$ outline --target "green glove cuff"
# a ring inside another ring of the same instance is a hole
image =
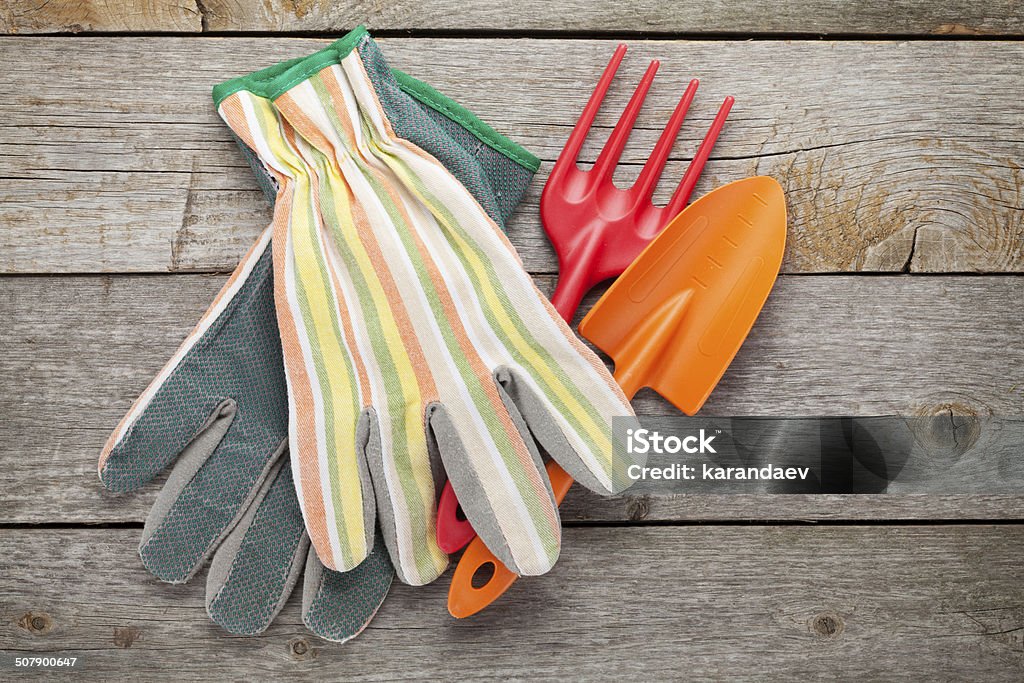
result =
[[[231,79],[213,87],[214,104],[219,107],[223,100],[235,93],[244,90],[272,100],[329,65],[337,64],[369,36],[365,27],[360,26],[322,50],[307,57],[289,60],[242,77]],[[495,130],[467,109],[427,84],[392,68],[391,72],[399,87],[407,94],[460,126],[485,144],[531,172],[539,170],[540,160],[526,149]],[[392,120],[401,120],[393,116]]]

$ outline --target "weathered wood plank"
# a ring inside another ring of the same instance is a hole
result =
[[[665,176],[677,179],[724,95],[733,93],[739,100],[697,192],[754,173],[774,174],[788,190],[790,237],[784,268],[788,272],[1024,272],[1024,173],[1020,168],[1024,114],[1019,105],[1019,70],[1024,44],[1009,42],[648,42],[635,44],[582,158],[592,160],[649,57],[660,57],[664,65],[625,156],[620,181],[633,179],[668,117],[682,83],[699,74],[703,85]],[[324,42],[301,39],[126,39],[6,38],[0,44],[9,85],[0,109],[5,125],[0,131],[0,273],[209,271],[230,269],[268,219],[265,203],[210,104],[209,87],[223,79],[320,47]],[[547,162],[509,233],[532,273],[553,273],[558,268],[536,216],[541,183],[606,60],[612,43],[591,41],[389,39],[382,42],[394,65],[430,81],[536,152]],[[670,181],[656,195],[663,201],[670,195]]]
[[[924,1],[901,2],[898,9],[882,1],[862,2],[851,8],[840,3],[785,1],[773,5],[771,13],[747,4],[704,0],[696,3],[663,3],[656,0],[633,0],[629,2],[573,0],[552,3],[541,0],[529,0],[504,6],[482,0],[460,3],[456,11],[446,0],[435,0],[388,8],[365,0],[349,5],[316,0],[298,8],[286,0],[275,0],[256,6],[224,0],[205,2],[210,30],[342,30],[360,22],[382,28],[468,30],[536,30],[683,33],[695,34],[718,33],[860,33],[883,34],[1020,33],[1023,16],[1019,7],[1011,3],[982,9],[964,0],[942,4]]]
[[[964,0],[940,3],[927,0],[906,0],[896,3],[872,0],[852,4],[823,1],[782,0],[773,4],[771,13],[752,3],[717,0],[668,4],[653,0],[562,0],[556,3],[533,0],[505,4],[479,0],[470,0],[453,5],[449,0],[398,1],[387,5],[366,0],[348,2],[273,0],[253,4],[231,0],[131,0],[123,3],[104,0],[51,0],[47,2],[23,2],[0,11],[0,31],[11,33],[45,33],[103,31],[297,31],[342,32],[362,23],[379,30],[530,31],[715,34],[720,33],[785,34],[960,35],[1021,35],[1024,18],[1018,3],[1002,0],[981,4]]]
[[[201,5],[193,0],[22,0],[4,4],[0,9],[0,32],[12,34],[107,32],[198,32],[203,31]]]
[[[807,415],[964,414],[1024,416],[1024,351],[1018,341],[1023,320],[1024,277],[898,277],[782,276],[753,332],[702,412],[707,415]],[[180,274],[176,276],[27,277],[0,278],[0,313],[4,351],[0,358],[0,442],[8,446],[0,452],[0,520],[20,523],[142,521],[154,494],[120,497],[104,492],[95,475],[96,456],[112,428],[189,331],[226,277]],[[1019,518],[1024,499],[1011,496],[883,497],[849,496],[686,496],[635,500],[627,497],[607,500],[577,492],[566,509],[566,520],[674,519]],[[648,391],[633,403],[641,414],[672,414],[673,408]],[[542,278],[539,284],[549,292],[552,278]]]
[[[549,576],[521,581],[492,608],[466,621],[453,620],[445,611],[446,578],[421,589],[396,585],[368,630],[345,645],[327,643],[305,632],[296,595],[265,634],[256,638],[229,637],[207,621],[203,606],[203,580],[181,586],[162,585],[146,573],[136,555],[138,529],[14,530],[0,535],[0,650],[1,654],[76,653],[85,659],[79,677],[99,681],[119,678],[260,680],[296,676],[306,679],[404,679],[677,680],[732,679],[949,680],[1019,681],[1024,673],[1023,526],[678,528],[575,529],[567,531],[568,550]]]

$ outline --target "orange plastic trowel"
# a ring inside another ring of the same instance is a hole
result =
[[[616,380],[630,399],[641,389],[649,386],[690,416],[699,410],[731,362],[754,323],[774,283],[782,262],[786,233],[786,207],[782,187],[771,177],[759,176],[730,183],[708,193],[676,216],[609,288],[580,324],[580,334],[614,359]],[[449,612],[459,619],[476,613],[500,597],[519,577],[497,561],[478,537],[469,544],[454,573],[448,599]],[[546,467],[559,504],[574,480],[552,460]],[[474,586],[475,577],[483,567],[493,568],[493,575]]]
[[[731,183],[712,191],[681,212],[610,287],[579,325],[580,334],[613,359],[616,379],[627,396],[632,397],[639,389],[649,386],[689,416],[700,409],[742,345],[769,294],[779,270],[785,246],[786,212],[784,193],[774,178],[759,176]]]

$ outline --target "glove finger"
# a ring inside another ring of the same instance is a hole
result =
[[[377,612],[388,592],[394,576],[394,572],[381,536],[377,534],[373,549],[366,559],[355,568],[345,572],[337,572],[325,568],[312,547],[309,549],[303,587],[303,621],[312,632],[321,637],[336,642],[345,642],[362,632]]]
[[[227,433],[210,455],[202,437],[193,442],[182,454],[169,476],[146,520],[139,548],[140,557],[149,571],[162,580],[173,583],[186,582],[197,572],[246,511],[259,493],[274,463],[284,451],[283,434],[276,450],[256,451],[244,433],[247,427],[239,417],[227,428]],[[217,428],[206,431],[213,438],[223,428],[217,423]]]
[[[385,211],[382,207],[366,206],[350,199],[354,187],[356,199],[364,197],[375,181],[371,173],[354,161],[337,166],[324,151],[298,136],[294,144],[309,168],[322,239],[319,243],[331,274],[335,297],[347,312],[337,327],[352,355],[364,406],[354,442],[360,444],[355,458],[360,476],[368,465],[372,483],[363,486],[364,494],[372,492],[388,548],[401,581],[419,586],[435,579],[447,568],[448,556],[437,546],[435,517],[440,466],[434,467],[426,441],[422,407],[435,398],[432,380],[422,372],[427,363],[419,356],[420,350],[405,343],[410,337],[411,324],[387,266],[387,256],[368,235],[369,213]],[[342,505],[343,524],[334,524],[342,547],[358,545],[345,534],[370,533],[364,547],[368,553],[374,529],[372,509],[360,511],[365,522],[362,526],[346,518],[354,511]],[[274,103],[283,112],[300,121],[313,110],[300,108],[299,95],[288,93]],[[366,554],[340,558],[334,569],[348,570],[364,560]],[[336,491],[346,483],[331,481],[332,498],[339,498]],[[315,139],[323,147],[330,145],[325,135]]]
[[[500,458],[500,451],[494,451],[495,458],[489,459],[490,475],[480,475],[456,423],[444,406],[435,405],[430,412],[429,425],[450,480],[465,515],[487,547],[510,570],[519,575],[538,575],[548,572],[557,560],[560,551],[561,529],[557,505],[539,453],[526,425],[498,385],[498,392],[509,407],[508,416],[518,432],[519,447],[511,451],[521,455],[515,462]],[[526,453],[526,462],[522,461],[522,453]],[[475,431],[469,437],[480,436]]]
[[[279,457],[245,512],[217,549],[210,564],[206,587],[206,608],[211,619],[229,632],[242,635],[258,634],[265,630],[284,605],[296,584],[306,560],[309,544],[295,492],[290,466],[286,457]]]
[[[275,346],[273,331],[251,339],[248,331],[263,326],[268,317],[273,328],[272,299],[268,281],[271,268],[268,245],[270,234],[268,230],[243,259],[196,327],[168,363],[138,399],[109,439],[100,456],[99,469],[101,481],[111,490],[123,492],[139,489],[159,473],[188,445],[225,417],[221,412],[233,394],[231,388],[239,384],[239,368],[234,364],[241,346],[263,337],[269,347]],[[208,436],[203,441],[209,455],[217,442]]]
[[[432,582],[444,572],[448,564],[448,556],[436,544],[436,515],[437,493],[443,480],[443,472],[436,448],[428,440],[422,416],[414,402],[390,417],[383,426],[377,412],[369,409],[360,424],[359,442],[372,475],[381,532],[400,581],[413,585],[422,585]],[[382,425],[386,430],[382,435]]]
[[[530,432],[543,449],[576,480],[590,490],[605,494],[618,492],[628,487],[632,482],[626,477],[627,463],[614,462],[604,467],[594,460],[595,450],[589,447],[588,440],[581,437],[562,411],[558,410],[537,387],[535,382],[518,367],[504,366],[494,372],[495,379],[502,388],[504,395],[528,426]],[[615,419],[624,420],[620,430],[623,434],[630,427],[639,428],[639,424],[633,415],[624,415]],[[611,449],[610,457],[615,460],[624,457],[625,449]]]
[[[280,116],[271,100],[242,89],[220,101],[219,113],[245,145],[260,152],[260,159],[280,185],[273,221],[273,257],[276,309],[288,385],[290,425],[289,448],[296,477],[295,486],[310,538],[324,564],[332,569],[349,569],[359,564],[369,553],[373,543],[375,508],[369,474],[355,453],[356,432],[366,390],[365,369],[351,332],[350,305],[342,288],[338,258],[324,238],[324,217],[321,212],[346,198],[325,194],[308,154],[308,144],[298,138],[290,124]],[[254,82],[268,76],[265,72],[245,81]]]

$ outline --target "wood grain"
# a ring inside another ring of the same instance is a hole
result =
[[[1024,416],[1024,350],[1018,342],[1023,321],[1024,277],[915,277],[783,276],[750,336],[702,412],[706,415],[833,415],[944,414]],[[164,275],[160,276],[0,277],[0,310],[4,351],[0,358],[0,444],[0,520],[21,523],[45,522],[86,523],[143,520],[156,487],[139,496],[115,496],[103,491],[95,475],[96,457],[108,434],[196,322],[226,276]],[[567,520],[779,519],[1020,517],[1024,498],[1017,496],[882,497],[842,496],[694,496],[604,499],[578,492],[567,507]],[[647,390],[633,403],[642,415],[676,414],[671,406]],[[544,277],[539,284],[549,292],[553,279]],[[587,310],[595,294],[581,308]]]
[[[625,183],[636,177],[687,78],[702,76],[702,86],[656,197],[664,202],[726,93],[739,99],[696,193],[757,172],[776,176],[787,190],[791,232],[783,270],[792,273],[851,272],[1024,272],[1024,174],[1021,170],[1023,111],[1019,105],[1019,70],[1024,44],[1009,42],[728,42],[652,41],[634,45],[582,156],[592,161],[648,58],[659,57],[664,64],[628,148],[617,179]],[[9,84],[0,113],[0,273],[171,272],[229,270],[270,218],[264,201],[210,102],[209,87],[226,78],[322,47],[322,40],[259,38],[181,39],[8,38],[0,40],[0,54]],[[546,161],[509,233],[532,273],[554,273],[558,266],[536,216],[540,187],[611,50],[610,41],[388,39],[381,41],[393,64],[431,82],[540,155]]]
[[[103,31],[219,32],[242,31],[287,31],[343,32],[361,23],[378,30],[525,32],[544,31],[629,34],[732,34],[1019,35],[1024,18],[1020,5],[1012,0],[994,0],[990,2],[907,0],[893,3],[880,0],[844,3],[821,0],[780,0],[768,11],[750,1],[706,0],[682,3],[666,3],[655,0],[561,0],[555,3],[538,0],[498,3],[482,0],[461,1],[455,10],[447,0],[401,0],[386,4],[369,0],[354,0],[341,3],[328,0],[266,0],[258,3],[233,0],[49,0],[30,0],[0,10],[0,31],[11,33],[49,33]]]
[[[1024,609],[1020,600],[1024,569],[1020,561],[1024,526],[914,526],[910,527],[664,528],[569,529],[566,551],[550,575],[520,582],[492,608],[466,621],[453,620],[444,609],[447,578],[420,589],[397,584],[366,632],[342,646],[311,637],[302,625],[297,594],[262,637],[230,637],[208,621],[203,608],[203,578],[186,585],[162,585],[144,571],[136,553],[138,529],[14,530],[0,536],[0,661],[17,654],[68,653],[85,658],[79,677],[94,680],[121,678],[126,670],[142,680],[279,679],[438,679],[624,680],[786,679],[1019,681],[1024,673]]]
[[[152,31],[189,33],[203,31],[201,5],[193,0],[21,0],[17,2],[4,3],[0,10],[0,32],[12,34],[111,32],[147,32]]]

